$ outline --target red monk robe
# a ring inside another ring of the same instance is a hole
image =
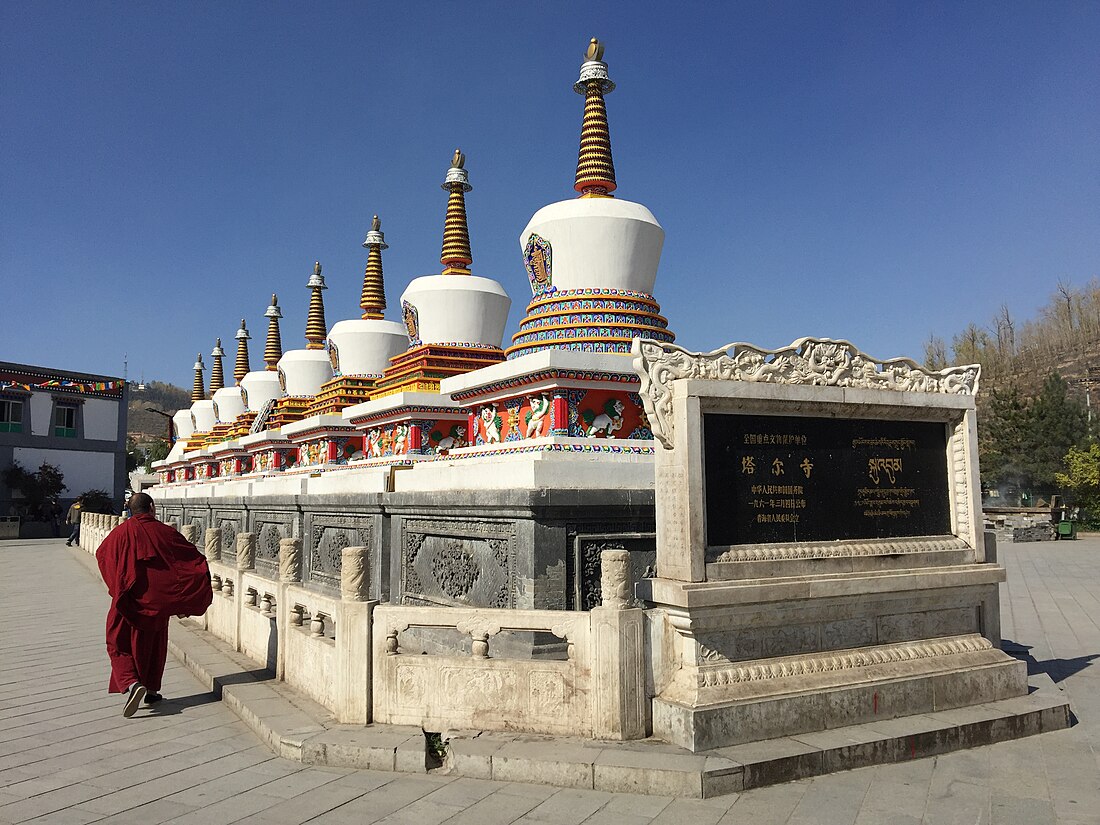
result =
[[[96,552],[96,559],[112,600],[106,623],[106,642],[112,669],[109,692],[123,693],[137,681],[151,693],[159,692],[167,653],[168,625],[171,615],[202,615],[213,600],[209,570],[205,557],[175,529],[158,521],[152,513],[136,514],[110,532]]]

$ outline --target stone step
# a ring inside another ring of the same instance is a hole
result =
[[[909,760],[1069,727],[1070,710],[1063,692],[1044,674],[1031,675],[1029,695],[964,708],[882,720],[694,753],[655,739],[626,742],[604,742],[558,737],[474,731],[440,731],[447,753],[440,762],[429,754],[425,732],[418,727],[381,725],[358,726],[337,724],[323,707],[287,688],[258,666],[190,622],[173,621],[170,651],[249,725],[280,756],[315,765],[420,773],[426,772],[607,791],[703,798],[864,766]]]

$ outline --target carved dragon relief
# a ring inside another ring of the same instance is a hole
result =
[[[632,346],[634,368],[641,380],[640,392],[654,437],[667,449],[673,449],[672,382],[684,378],[875,389],[896,391],[972,395],[977,394],[981,365],[958,366],[931,372],[908,358],[876,359],[862,352],[848,341],[804,337],[786,347],[770,351],[741,341],[707,353],[692,352],[674,344],[635,339]]]

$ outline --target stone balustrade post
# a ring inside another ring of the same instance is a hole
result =
[[[208,561],[221,561],[221,531],[216,528],[209,528],[205,531],[204,544],[205,555]]]
[[[279,581],[283,583],[295,583],[301,581],[302,573],[302,540],[293,538],[285,538],[280,540],[279,547]]]
[[[369,548],[364,546],[350,546],[342,549],[341,556],[341,596],[344,601],[357,602],[364,602],[369,599],[370,593]]]
[[[197,527],[192,524],[185,524],[178,530],[185,540],[192,544],[195,544],[197,540]]]
[[[626,609],[634,604],[631,557],[629,551],[622,549],[604,549],[601,554],[601,578],[602,606],[615,609]]]
[[[648,724],[645,679],[645,644],[644,611],[634,606],[630,552],[623,549],[605,549],[601,555],[601,575],[602,605],[589,612],[591,628],[589,654],[595,683],[593,713],[593,727],[598,738],[624,740],[644,738]]]
[[[236,540],[236,570],[249,570],[254,569],[255,563],[256,539],[256,534],[247,532],[242,532],[237,535]]]

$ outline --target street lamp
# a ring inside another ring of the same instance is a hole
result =
[[[167,437],[170,445],[174,443],[176,439],[172,414],[170,414],[154,408],[148,407],[147,406],[146,411],[163,416],[167,419]]]

